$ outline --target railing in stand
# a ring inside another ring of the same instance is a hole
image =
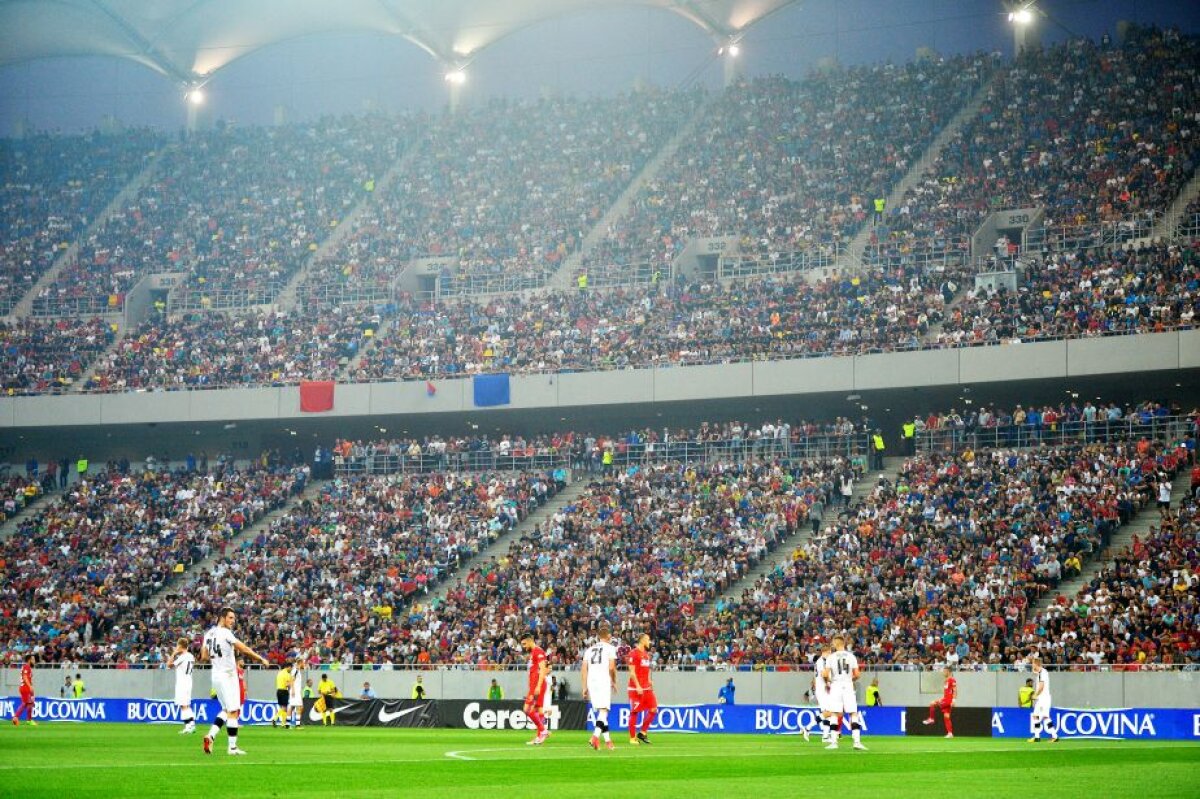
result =
[[[1137,415],[1115,420],[1104,419],[1102,410],[1094,421],[1078,420],[1069,421],[1059,420],[1052,425],[1010,424],[971,428],[957,426],[917,431],[916,447],[919,452],[958,452],[968,449],[1014,448],[1099,443],[1134,440],[1144,437],[1153,438],[1180,439],[1190,428],[1192,421],[1188,416],[1166,416],[1145,420]]]
[[[805,271],[821,268],[829,268],[835,265],[841,253],[841,246],[831,245],[810,250],[761,254],[751,254],[743,253],[720,257],[718,264],[718,279],[737,279],[758,276]]]
[[[802,460],[835,457],[856,458],[867,453],[867,435],[863,433],[839,434],[798,435],[788,440],[783,439],[699,441],[686,440],[633,444],[614,450],[611,469],[622,470],[637,466],[668,462],[697,463],[762,459]],[[394,447],[365,445],[349,458],[334,458],[334,474],[339,477],[449,471],[487,472],[500,471],[546,471],[561,468],[597,473],[607,470],[599,452],[582,455],[566,451],[514,455],[501,453],[497,448],[481,451],[407,454],[405,443],[399,443]]]

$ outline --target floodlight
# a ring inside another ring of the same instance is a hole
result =
[[[200,105],[204,103],[205,99],[205,93],[199,88],[193,88],[187,92],[186,99],[193,105]]]
[[[460,85],[466,82],[466,72],[462,69],[454,69],[446,73],[444,77],[447,82],[456,85]]]
[[[728,48],[728,55],[732,58],[736,58],[740,53],[740,49],[739,45],[735,44],[731,44]]]
[[[1034,14],[1028,5],[1009,13],[1008,20],[1014,24],[1019,25],[1028,25],[1034,20]]]

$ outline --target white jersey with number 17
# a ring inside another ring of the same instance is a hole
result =
[[[217,626],[210,629],[205,635],[203,641],[204,646],[208,651],[213,671],[218,672],[236,673],[236,659],[235,644],[241,643],[230,629],[221,626]]]

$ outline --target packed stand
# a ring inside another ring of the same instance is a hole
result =
[[[136,390],[176,390],[265,385],[293,385],[303,380],[332,379],[358,352],[364,341],[381,327],[381,319],[368,309],[333,309],[314,319],[300,313],[265,312],[236,315],[199,312],[170,321],[151,319],[129,334],[102,358],[85,387],[88,391],[113,392]]]
[[[238,606],[242,623],[252,628],[261,651],[280,664],[296,651],[313,651],[325,662],[350,656],[347,664],[369,657],[381,662],[384,651],[403,636],[401,606],[419,596],[554,495],[564,485],[547,472],[499,474],[375,475],[333,480],[237,549],[230,550],[208,569],[192,576],[154,608],[141,607],[129,626],[108,636],[106,651],[134,661],[161,661],[163,630],[190,632],[204,627],[223,603]]]
[[[401,618],[395,637],[386,639],[385,656],[394,663],[521,663],[523,658],[515,643],[531,630],[573,662],[601,617],[612,620],[617,637],[630,644],[641,630],[652,627],[657,649],[682,629],[696,608],[766,555],[799,525],[807,523],[810,508],[827,502],[840,475],[851,473],[848,459],[783,463],[775,457],[740,460],[720,459],[700,464],[669,462],[614,470],[590,483],[584,493],[513,545],[509,552],[472,568],[450,588],[444,602],[412,605]]]
[[[883,352],[919,348],[930,326],[940,321],[948,298],[943,277],[931,278],[912,270],[874,271],[862,276],[836,277],[812,284],[794,275],[728,284],[704,282],[666,289],[641,288],[559,293],[542,296],[490,298],[486,301],[416,305],[400,311],[394,323],[365,355],[349,378],[357,380],[397,380],[463,376],[493,371],[516,373],[618,369]]]
[[[1159,669],[1200,663],[1200,498],[1187,497],[1177,509],[1168,510],[1144,538],[1135,535],[1131,543],[1120,550],[1090,582],[1073,597],[1059,597],[1056,603],[1026,624],[1020,643],[1024,647],[1042,652],[1042,658],[1086,670],[1107,667],[1119,670]]]
[[[647,90],[613,98],[498,101],[427,120],[411,161],[391,186],[364,211],[351,236],[310,275],[303,295],[311,305],[334,304],[363,285],[384,290],[412,258],[443,257],[453,262],[438,276],[443,294],[525,289],[542,285],[548,275],[554,273],[639,171],[698,107],[698,94]]]
[[[965,56],[949,59],[815,72],[799,82],[777,77],[754,79],[729,88],[707,111],[704,119],[655,178],[639,191],[629,212],[616,222],[586,259],[583,269],[592,285],[621,281],[634,269],[667,272],[676,256],[693,236],[739,236],[742,251],[764,255],[833,248],[845,244],[871,216],[874,198],[883,197],[920,156],[937,133],[981,85],[992,66],[990,57]]]
[[[0,376],[3,392],[9,395],[58,393],[70,389],[83,375],[92,363],[114,341],[115,333],[111,325],[100,318],[84,319],[61,318],[52,320],[25,318],[7,322],[0,321]]]
[[[869,664],[951,664],[958,668],[989,668],[1020,662],[1024,656],[1022,633],[1029,606],[1106,545],[1115,530],[1151,501],[1157,481],[1179,469],[1185,456],[1173,445],[1145,440],[1017,450],[925,454],[905,462],[895,483],[882,478],[867,499],[796,550],[790,563],[763,578],[737,601],[719,605],[663,654],[666,660],[681,665],[744,667],[762,663],[805,663],[816,644],[838,632],[849,632],[854,650]]]
[[[146,130],[132,130],[113,135],[94,133],[78,136],[35,135],[21,140],[0,140],[0,217],[4,224],[4,235],[0,243],[0,315],[8,314],[22,296],[31,290],[41,276],[139,171],[162,141],[158,136]]]
[[[962,302],[951,309],[936,342],[940,346],[1010,343],[1042,339],[1161,332],[1195,327],[1200,306],[1200,263],[1195,249],[1172,244],[1158,244],[1132,249],[1062,251],[1024,260],[1017,291],[969,288]]]
[[[239,469],[223,459],[210,471],[130,470],[127,463],[111,464],[95,475],[84,473],[56,501],[19,521],[15,533],[0,544],[0,660],[12,663],[32,652],[43,662],[111,661],[112,649],[103,643],[106,637],[120,637],[120,616],[134,609],[185,567],[225,547],[230,538],[305,487],[307,467],[261,466]]]
[[[1070,249],[1144,237],[1194,171],[1200,139],[1200,39],[1172,31],[1133,28],[1122,46],[1101,45],[1078,39],[1048,49],[1025,51],[1014,66],[998,77],[977,117],[949,142],[923,180],[895,207],[886,211],[886,224],[875,229],[872,252],[886,263],[926,256],[969,254],[969,238],[993,210],[1045,207],[1048,247]]]
[[[325,118],[315,123],[268,128],[220,126],[214,131],[194,134],[167,151],[149,183],[93,235],[81,241],[79,254],[35,300],[34,312],[40,315],[94,312],[121,308],[124,294],[144,275],[161,272],[187,273],[180,301],[187,307],[242,306],[269,303],[290,277],[367,191],[368,184],[395,158],[403,140],[396,121],[377,116]]]

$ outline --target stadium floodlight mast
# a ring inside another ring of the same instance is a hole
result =
[[[1036,41],[1036,23],[1039,13],[1035,2],[1015,3],[1009,6],[1007,20],[1013,26],[1014,46],[1014,56],[1018,55]]]
[[[724,84],[726,88],[736,82],[739,74],[739,66],[737,60],[741,53],[740,36],[735,36],[730,37],[717,48],[717,55],[722,58],[724,66]]]
[[[455,68],[446,72],[444,76],[445,81],[453,86],[458,86],[464,84],[466,81],[466,71],[462,68]]]
[[[207,99],[201,82],[196,82],[185,85],[184,97],[186,108],[186,130],[190,133],[195,131],[199,124],[201,108]]]

